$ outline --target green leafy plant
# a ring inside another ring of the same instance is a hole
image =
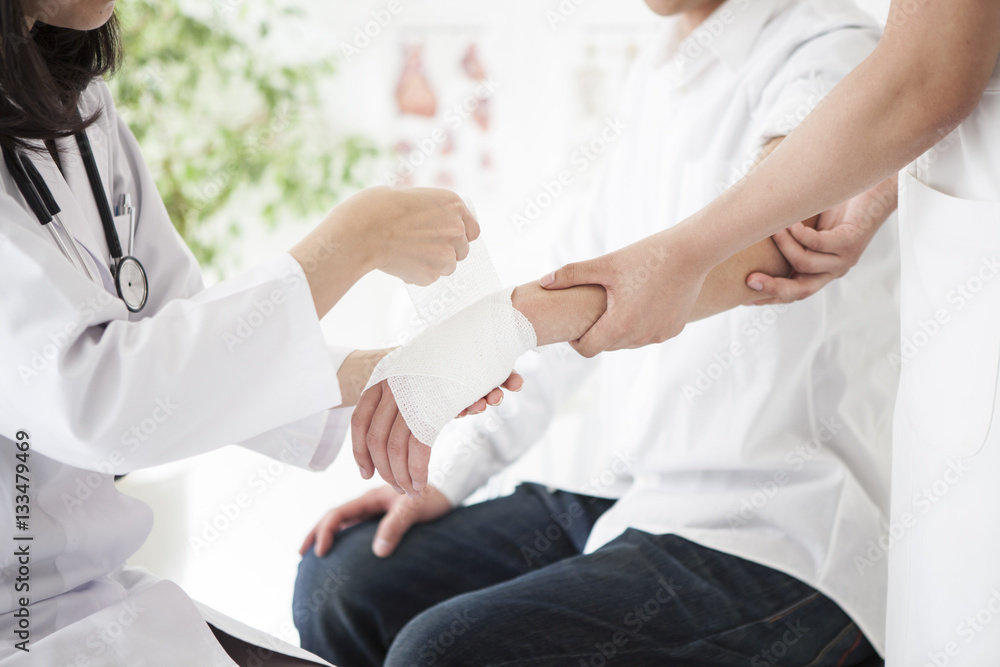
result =
[[[236,20],[239,9],[223,8],[228,16],[202,16],[191,13],[179,0],[131,0],[118,4],[125,50],[124,66],[109,82],[119,111],[137,137],[174,224],[204,267],[221,262],[220,248],[240,235],[244,226],[257,220],[269,226],[329,209],[346,191],[361,185],[357,172],[377,153],[372,142],[358,135],[341,136],[325,127],[318,86],[336,73],[328,61],[280,64],[259,47],[267,40],[271,21],[301,19],[295,8],[275,9],[255,25]]]

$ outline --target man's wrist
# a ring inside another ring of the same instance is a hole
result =
[[[342,399],[341,407],[352,406],[356,404],[365,388],[375,368],[379,363],[394,347],[378,350],[355,350],[344,361],[337,373]]]

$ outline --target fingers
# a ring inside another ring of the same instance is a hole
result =
[[[380,522],[377,528],[372,547],[373,553],[380,558],[386,558],[395,550],[404,535],[416,521],[416,511],[414,503],[419,501],[414,501],[408,498],[404,499],[397,499],[387,514]]]
[[[830,272],[839,268],[843,262],[840,256],[816,252],[805,247],[797,241],[788,230],[781,230],[772,237],[779,250],[785,258],[797,272],[805,274],[816,274]]]
[[[508,378],[501,386],[509,391],[518,392],[523,388],[524,380],[522,376],[514,370]]]
[[[374,473],[375,469],[367,444],[367,437],[373,416],[381,398],[383,383],[378,383],[363,393],[356,406],[351,419],[351,430],[353,454],[362,477],[367,480],[371,478]]]
[[[826,231],[813,229],[800,223],[787,228],[793,238],[806,248],[817,252],[836,255],[840,254],[850,246],[851,240],[847,235],[833,232],[832,230]]]
[[[480,226],[476,217],[467,207],[463,212],[462,216],[466,231],[466,237],[469,242],[474,241],[479,237],[481,230]]]
[[[429,460],[431,455],[431,448],[419,441],[416,437],[411,435],[409,439],[409,454],[408,458],[409,472],[409,476],[412,481],[412,488],[418,494],[426,487],[428,479]]]
[[[328,553],[333,544],[335,535],[342,530],[349,526],[369,518],[386,512],[391,503],[396,497],[386,486],[368,492],[357,498],[327,512],[306,537],[299,551],[300,555],[304,555],[310,546],[316,545],[314,551],[317,556],[321,557]]]
[[[386,388],[382,393],[381,399],[372,418],[366,437],[366,446],[376,469],[382,478],[399,492],[402,493],[392,474],[391,465],[387,451],[391,432],[398,414],[398,409],[391,391]]]
[[[582,356],[589,358],[593,357],[609,348],[616,339],[611,329],[610,319],[606,313],[579,339],[570,343],[573,348]]]
[[[592,261],[586,261],[568,264],[554,272],[547,275],[539,280],[539,284],[546,289],[563,289],[585,284],[604,284],[591,278],[592,268]]]
[[[813,295],[834,279],[833,275],[828,273],[816,274],[801,274],[789,279],[783,278],[776,278],[757,273],[748,277],[748,282],[757,281],[763,286],[760,292],[762,299],[753,303],[753,305],[766,305],[770,303],[790,303],[801,300]]]
[[[495,407],[499,405],[503,401],[504,395],[502,389],[496,388],[489,392],[485,398],[488,405]]]
[[[411,432],[402,415],[397,412],[388,440],[386,451],[392,476],[395,481],[389,482],[408,495],[415,495],[410,477],[408,460],[409,454],[409,444],[411,436]]]
[[[317,524],[307,535],[300,547],[299,552],[300,556],[304,556],[310,547],[314,544],[318,525]],[[317,548],[317,555],[320,555]]]
[[[488,405],[485,397],[478,400],[471,406],[462,411],[457,417],[459,418],[471,415],[479,414],[483,412],[487,409]]]
[[[454,244],[456,260],[461,261],[467,258],[470,251],[469,240],[464,236],[457,239]]]

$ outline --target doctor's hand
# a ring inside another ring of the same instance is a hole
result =
[[[310,547],[314,547],[315,554],[320,557],[326,555],[332,547],[336,534],[353,525],[375,517],[384,515],[377,528],[372,547],[376,557],[387,558],[395,549],[407,531],[415,524],[433,521],[450,512],[452,507],[448,499],[433,486],[427,486],[418,497],[400,496],[388,485],[367,492],[356,499],[328,511],[306,537],[299,551],[300,555],[304,555]]]
[[[592,260],[569,264],[539,280],[541,286],[551,291],[581,285],[602,285],[606,290],[607,310],[585,334],[570,344],[584,357],[592,357],[603,351],[640,347],[663,342],[677,335],[683,330],[711,267],[698,259],[686,247],[680,232],[671,228],[616,251]]]
[[[376,470],[385,481],[398,493],[415,498],[426,488],[431,447],[421,442],[413,435],[400,412],[387,380],[383,380],[363,393],[352,415],[351,424],[353,453],[363,479],[370,479]],[[518,392],[523,385],[523,378],[516,372],[512,372],[506,381],[455,417],[481,413],[489,406],[498,406],[503,400],[503,389]]]
[[[778,248],[795,271],[789,278],[775,277],[760,273],[750,274],[747,278],[747,286],[761,293],[762,298],[751,305],[766,305],[798,301],[813,295],[834,280],[843,277],[858,261],[881,226],[897,207],[898,179],[894,177],[820,215],[815,230],[800,223],[779,232],[772,237]]]
[[[364,252],[370,254],[374,267],[409,283],[424,286],[429,285],[443,275],[449,275],[456,269],[456,264],[468,255],[470,242],[478,238],[480,230],[477,220],[457,194],[448,190],[433,188],[396,189],[383,186],[365,189],[338,205],[344,224],[355,226],[356,236]]]

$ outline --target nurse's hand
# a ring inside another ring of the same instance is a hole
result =
[[[433,188],[396,189],[383,186],[369,188],[356,194],[338,206],[345,215],[339,217],[347,224],[356,226],[356,236],[364,251],[369,253],[376,268],[410,283],[423,286],[431,284],[441,276],[453,273],[457,263],[468,255],[470,242],[479,237],[480,230],[477,220],[457,194],[448,190]]]
[[[353,453],[363,479],[370,479],[376,470],[385,481],[399,494],[405,494],[415,498],[426,488],[431,447],[418,440],[411,432],[399,410],[387,380],[383,380],[363,393],[353,413],[351,422]],[[513,372],[500,388],[496,388],[464,410],[457,417],[481,413],[489,406],[498,406],[503,400],[503,389],[518,392],[523,385],[523,379],[517,372]]]
[[[332,547],[336,534],[351,526],[375,517],[383,516],[376,531],[372,547],[376,556],[385,558],[393,552],[407,531],[415,524],[428,522],[438,519],[452,510],[451,504],[445,496],[433,486],[427,486],[418,497],[399,496],[389,485],[368,491],[356,499],[328,511],[306,537],[298,553],[303,556],[311,546],[318,557],[326,555]]]
[[[539,284],[550,291],[582,285],[600,285],[606,289],[607,310],[584,335],[570,344],[584,357],[592,357],[603,351],[640,347],[663,342],[679,334],[687,322],[707,276],[713,266],[700,260],[688,246],[683,230],[672,228],[653,235],[619,250],[592,260],[569,264],[541,279]]]
[[[856,264],[883,223],[897,209],[898,179],[894,177],[822,214],[814,230],[800,223],[779,232],[772,237],[776,245],[795,271],[790,278],[775,277],[760,273],[750,274],[747,278],[747,286],[761,293],[763,299],[753,302],[753,306],[795,302],[813,295],[834,280],[844,276]]]

